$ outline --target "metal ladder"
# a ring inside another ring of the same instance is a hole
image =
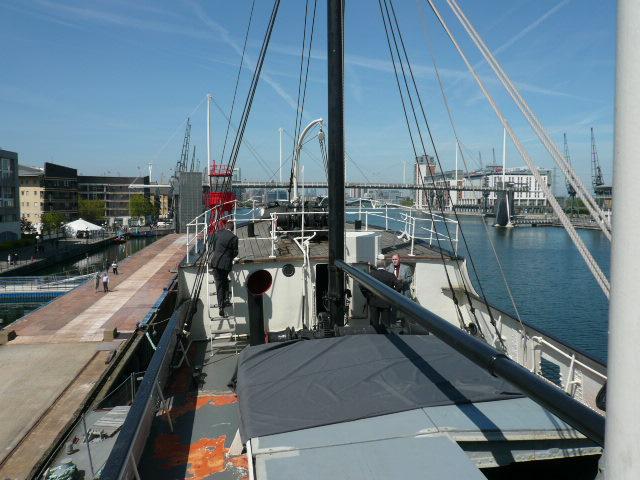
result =
[[[233,348],[237,354],[240,342],[236,333],[236,326],[235,305],[232,300],[232,314],[225,318],[219,316],[217,311],[219,307],[215,307],[215,303],[212,299],[216,299],[216,294],[215,283],[208,264],[206,265],[207,285],[206,283],[208,316],[210,323],[209,339],[211,348],[211,357],[220,350]],[[212,328],[214,324],[223,326],[226,321],[227,327],[214,330]],[[231,301],[234,297],[233,283],[230,281],[230,287]]]

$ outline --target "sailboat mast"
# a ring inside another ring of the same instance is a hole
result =
[[[343,76],[344,69],[343,60],[343,30],[344,8],[343,0],[328,0],[327,6],[328,66],[328,202],[329,213],[328,292],[330,304],[330,317],[334,324],[343,325],[344,321],[344,273],[335,266],[336,260],[344,260],[344,143],[344,120],[343,103],[344,99]]]
[[[640,257],[633,253],[640,235],[640,211],[637,207],[637,186],[640,179],[640,171],[637,166],[637,152],[640,145],[637,134],[640,127],[640,91],[640,52],[637,47],[640,42],[640,3],[635,0],[619,0],[617,16],[617,43],[615,125],[615,143],[613,169],[613,190],[615,194],[615,215],[613,224],[611,256],[611,291],[609,313],[607,407],[605,438],[605,478],[610,479],[640,479],[640,416],[638,412],[638,396],[640,392],[640,357],[638,350],[640,335],[637,295],[640,288]]]

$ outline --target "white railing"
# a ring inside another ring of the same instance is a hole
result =
[[[409,256],[414,256],[415,240],[427,241],[431,247],[435,241],[438,244],[443,241],[452,245],[453,254],[457,254],[459,224],[456,220],[440,215],[431,213],[426,210],[389,203],[377,206],[375,201],[367,199],[358,199],[358,206],[347,207],[345,214],[352,217],[356,216],[359,221],[364,220],[364,230],[369,231],[370,219],[384,221],[384,230],[398,230],[401,237],[411,242]],[[389,222],[399,225],[399,229],[389,228]],[[363,201],[373,206],[370,207],[362,207]],[[382,228],[382,224],[375,227]]]
[[[410,256],[414,255],[415,240],[427,242],[430,246],[443,242],[447,245],[451,245],[454,254],[457,254],[459,225],[456,220],[420,209],[389,203],[378,205],[373,200],[359,199],[357,205],[353,204],[345,210],[345,217],[364,221],[364,230],[369,231],[373,226],[377,230],[382,229],[399,233],[399,237],[410,242]],[[276,249],[280,236],[291,235],[307,240],[308,235],[316,235],[322,232],[328,232],[328,228],[319,228],[313,220],[327,212],[309,211],[270,212],[269,218],[256,218],[257,209],[254,202],[251,209],[245,212],[238,213],[238,200],[232,200],[204,212],[187,224],[187,263],[191,262],[191,250],[195,248],[195,255],[199,254],[201,248],[205,248],[207,236],[215,232],[215,226],[225,221],[233,221],[235,234],[238,222],[249,221],[254,223],[269,222],[269,235],[252,237],[253,240],[270,240],[270,258],[276,258]],[[295,227],[282,228],[285,225],[291,225],[290,219],[300,217],[295,222]],[[226,214],[220,214],[226,210],[231,212]],[[250,239],[242,238],[239,241],[245,241]]]

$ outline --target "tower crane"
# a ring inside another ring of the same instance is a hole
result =
[[[573,215],[575,213],[576,191],[567,178],[565,181],[567,191],[570,201],[570,215]],[[564,157],[568,164],[571,164],[571,160],[569,150],[566,133],[563,134],[564,142]]]

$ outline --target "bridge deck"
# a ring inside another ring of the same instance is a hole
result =
[[[183,236],[172,234],[160,239],[121,263],[119,276],[110,274],[112,292],[106,293],[96,289],[91,281],[28,315],[11,327],[19,336],[0,348],[0,424],[0,478],[26,478],[33,467],[82,405],[87,395],[108,366],[105,362],[111,349],[117,349],[121,341],[103,343],[103,330],[116,328],[121,332],[132,332],[149,311],[173,277],[175,269],[185,254]]]

